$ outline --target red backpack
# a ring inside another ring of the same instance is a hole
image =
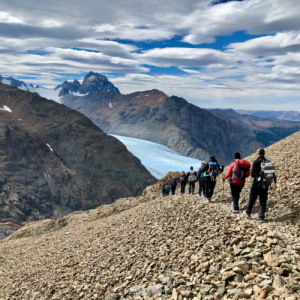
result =
[[[232,182],[235,184],[240,186],[240,185],[244,184],[246,178],[246,174],[249,172],[251,165],[248,161],[242,160],[240,161],[236,161],[235,165],[232,171]]]

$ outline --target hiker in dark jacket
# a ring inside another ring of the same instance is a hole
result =
[[[260,175],[261,169],[261,163],[265,161],[267,161],[265,157],[265,150],[261,148],[257,150],[257,153],[258,157],[253,163],[252,167],[251,176],[253,179],[253,181],[250,192],[249,201],[246,210],[246,214],[248,218],[250,218],[252,210],[258,196],[259,196],[260,202],[259,220],[264,223],[267,202],[268,196],[268,187],[264,188],[263,188],[258,180]]]
[[[174,179],[170,182],[170,186],[172,193],[172,195],[175,195],[175,193],[177,185],[177,181]]]
[[[217,175],[221,174],[224,170],[224,166],[220,167],[220,166],[214,156],[213,156],[211,157],[210,157],[208,162],[204,165],[203,170],[204,193],[204,195],[207,199],[207,203],[210,203],[212,197],[214,192],[214,190],[216,183]],[[212,173],[216,172],[216,174]]]
[[[185,193],[185,189],[187,181],[187,173],[186,175],[185,171],[182,171],[180,174],[181,191],[181,194],[184,194]]]
[[[164,198],[166,195],[166,191],[165,184],[163,184],[162,189],[162,194]]]
[[[165,196],[169,196],[170,189],[170,185],[167,183],[166,182],[165,189]]]
[[[199,198],[201,197],[201,193],[203,189],[203,170],[205,165],[205,161],[202,161],[201,164],[201,166],[198,171],[197,179],[199,182]]]
[[[189,194],[193,193],[192,194],[194,195],[195,188],[195,184],[197,180],[197,171],[196,173],[193,169],[193,165],[192,167],[191,165],[190,170],[187,174],[188,181],[189,185]]]

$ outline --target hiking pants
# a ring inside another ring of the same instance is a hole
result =
[[[172,195],[175,195],[176,187],[172,187],[171,189],[172,193]]]
[[[189,182],[189,194],[192,194],[190,193],[194,194],[195,188],[195,182]]]
[[[213,195],[215,186],[216,185],[216,181],[212,181],[209,176],[206,176],[204,179],[204,195],[207,199],[211,199]]]
[[[183,181],[181,183],[181,194],[184,194],[185,192],[186,183],[187,182]]]
[[[240,186],[233,183],[231,179],[230,182],[231,193],[233,202],[233,207],[235,211],[239,211],[239,204],[240,194],[244,186],[244,184],[240,185]]]
[[[264,220],[265,218],[266,207],[267,203],[268,195],[268,189],[264,189],[258,186],[258,185],[254,180],[251,187],[249,201],[246,209],[246,213],[249,215],[251,215],[252,210],[255,204],[257,198],[259,195],[260,202],[259,220]]]
[[[203,189],[203,184],[204,184],[202,179],[200,180],[199,181],[199,194],[200,196]]]

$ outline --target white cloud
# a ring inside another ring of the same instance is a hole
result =
[[[146,51],[140,54],[135,54],[132,56],[139,60],[143,63],[152,65],[165,67],[176,66],[184,68],[187,67],[206,67],[225,68],[229,68],[235,61],[236,57],[230,53],[226,53],[212,49],[200,48],[184,48],[186,47],[178,48],[174,47],[172,48],[158,48]]]

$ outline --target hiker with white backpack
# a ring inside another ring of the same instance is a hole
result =
[[[197,172],[194,171],[193,166],[192,167],[191,165],[190,170],[187,174],[188,181],[189,185],[189,194],[193,193],[192,194],[194,195],[195,188],[195,184],[197,180]]]
[[[265,150],[261,148],[257,150],[258,157],[253,163],[251,174],[253,181],[250,192],[249,201],[246,210],[246,214],[249,219],[256,200],[259,195],[260,202],[259,221],[264,223],[268,196],[268,190],[272,183],[276,183],[275,167],[272,162],[271,162],[265,158]]]
[[[224,177],[224,180],[229,179],[230,179],[230,186],[233,203],[233,212],[235,213],[239,213],[239,202],[240,194],[244,186],[245,180],[246,178],[250,176],[250,169],[251,165],[248,161],[244,160],[241,160],[241,156],[239,152],[236,152],[234,155],[235,162],[231,163],[228,169],[227,173]]]

